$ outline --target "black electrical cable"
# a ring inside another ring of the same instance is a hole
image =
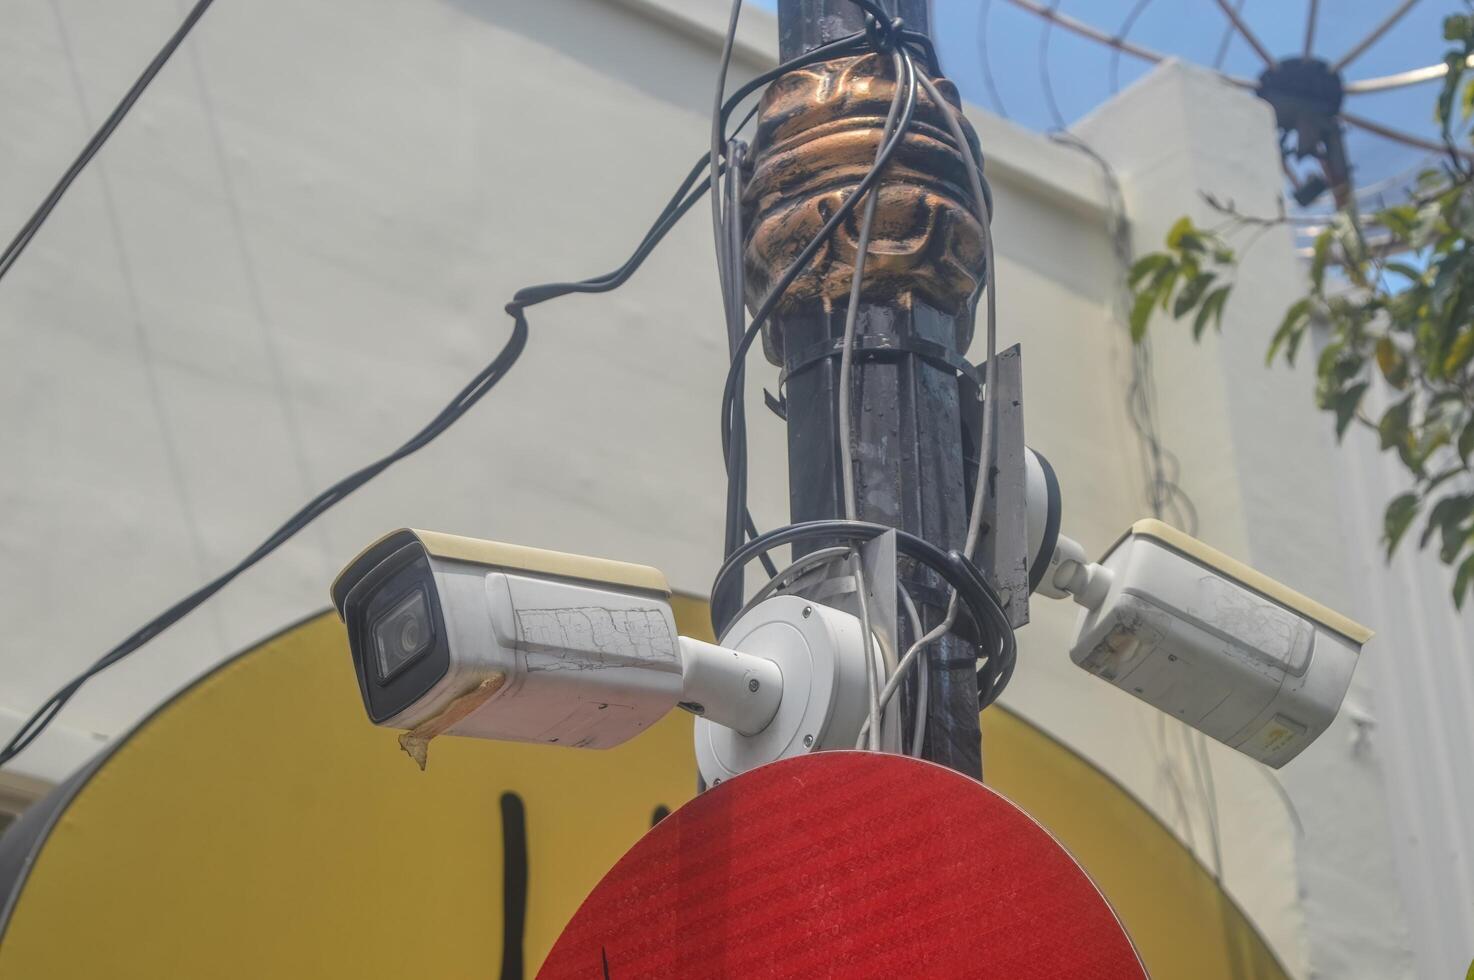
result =
[[[181,24],[140,75],[41,203],[0,255],[0,279],[6,275],[77,177],[105,143],[193,28],[212,4],[214,0],[198,0]]]
[[[723,555],[730,554],[749,539],[749,527],[752,523],[747,502],[747,463],[745,419],[738,423],[737,450],[723,457],[727,480],[724,527]],[[735,294],[739,279],[744,279],[739,257],[727,255],[732,243],[726,240],[721,226],[717,230],[717,239],[723,241],[723,251],[719,258],[723,267],[724,295],[729,341],[729,357],[735,357],[743,328],[743,298]],[[726,218],[740,227],[740,213],[734,216],[729,213]],[[736,176],[729,170],[727,181],[733,181]]]
[[[991,14],[991,0],[982,0],[979,12],[979,21],[977,35],[977,45],[980,66],[985,87],[996,112],[1006,120],[1011,117],[1004,104],[992,70],[989,40],[989,30]]]
[[[731,201],[732,188],[740,184],[740,175],[737,171],[734,144],[724,139],[722,114],[727,77],[732,57],[743,0],[733,0],[718,69],[710,125],[710,159],[714,161],[724,156],[727,163],[726,186],[721,192],[714,190],[711,196],[711,206],[715,251],[724,320],[731,354],[742,329],[744,299],[740,293],[741,261],[738,244],[732,240],[730,223],[734,221],[740,228],[740,205]],[[747,472],[745,452],[737,459],[723,458],[727,481],[724,527],[723,553],[728,554],[751,536],[756,537],[756,528],[747,505]]]
[[[750,95],[788,73],[810,65],[846,55],[864,53],[872,49],[864,33],[858,32],[835,40],[815,48],[756,76],[734,90],[724,103],[721,113],[721,140],[724,144],[727,140],[726,123],[737,106]]]
[[[338,481],[305,505],[236,565],[183,598],[145,624],[59,690],[31,715],[0,751],[0,767],[7,763],[34,742],[87,680],[124,659],[184,617],[298,533],[312,521],[398,461],[418,451],[444,432],[502,379],[519,358],[528,340],[527,308],[568,294],[609,292],[626,281],[680,218],[705,194],[712,181],[711,176],[698,180],[710,161],[704,156],[685,178],[626,263],[610,273],[582,281],[539,285],[518,290],[505,310],[514,320],[512,334],[500,352],[417,434],[393,452]]]
[[[1040,37],[1038,53],[1039,63],[1039,76],[1040,88],[1057,130],[1064,130],[1068,127],[1056,99],[1048,57],[1055,22],[1054,15],[1063,0],[1051,0]]]
[[[756,76],[734,90],[724,103],[721,116],[723,126],[722,141],[727,139],[725,124],[737,106],[750,95],[786,74],[804,67],[847,55],[867,53],[875,49],[865,32],[858,32],[837,39],[815,48]],[[931,40],[926,35],[906,30],[898,30],[891,35],[892,39],[904,46],[916,46],[926,58],[928,67],[933,75],[940,76],[941,72]]]

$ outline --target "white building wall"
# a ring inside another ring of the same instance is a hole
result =
[[[1392,830],[1388,844],[1395,858],[1418,977],[1459,977],[1474,959],[1474,758],[1474,658],[1474,627],[1450,602],[1452,574],[1430,554],[1415,551],[1417,524],[1389,565],[1382,548],[1370,535],[1361,538],[1346,570],[1368,619],[1380,623],[1379,649],[1386,652],[1359,671],[1363,694],[1355,707],[1353,737],[1359,750],[1376,756],[1385,770]],[[1397,458],[1379,453],[1375,437],[1360,431],[1349,434],[1337,474],[1346,491],[1340,497],[1347,523],[1371,528],[1380,524],[1386,503],[1407,487],[1407,475]]]
[[[501,346],[510,324],[500,308],[517,286],[600,273],[620,263],[705,144],[721,0],[326,0],[316,3],[217,4],[0,287],[0,732],[147,617],[243,555],[310,494],[406,438]],[[391,526],[429,527],[656,564],[681,588],[704,593],[719,559],[723,479],[716,428],[725,361],[705,208],[697,208],[624,290],[534,308],[529,348],[510,377],[436,444],[388,472],[133,659],[94,681],[20,767],[56,779],[187,678],[291,620],[324,606],[329,578],[359,546]],[[996,194],[1002,341],[1024,343],[1028,437],[1061,471],[1068,533],[1098,552],[1144,510],[1134,439],[1123,408],[1130,346],[1110,311],[1118,272],[1100,169],[1086,155],[976,112]],[[1169,328],[1156,330],[1165,440],[1180,456],[1209,541],[1385,629],[1366,591],[1386,579],[1352,530],[1371,525],[1336,511],[1335,455],[1301,376],[1262,370],[1263,339],[1296,276],[1284,241],[1252,257],[1222,340],[1198,348]],[[1406,790],[1424,777],[1384,761],[1380,719],[1368,751],[1348,719],[1281,774],[1304,834],[1263,768],[1211,745],[1225,883],[1296,977],[1410,977],[1409,945],[1449,945],[1454,913],[1408,932],[1397,887],[1422,888],[1408,861],[1436,864],[1426,838],[1399,844]],[[16,228],[180,16],[184,0],[12,0],[0,41],[0,229]],[[1174,69],[1127,93],[1081,129],[1119,171],[1139,248],[1151,247],[1199,189],[1231,189],[1268,208],[1273,147],[1259,106]],[[1190,840],[1210,867],[1209,816],[1179,728],[1067,662],[1074,609],[1039,600],[1007,702],[1111,772]],[[760,405],[775,372],[755,360],[751,380],[754,515],[766,527],[786,518],[784,429]],[[737,77],[772,64],[772,18],[746,13]],[[1382,676],[1362,668],[1350,717],[1371,717]],[[1418,833],[1431,833],[1457,817],[1451,801]],[[1398,731],[1404,756],[1434,733]]]

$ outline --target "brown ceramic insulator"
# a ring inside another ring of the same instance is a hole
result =
[[[744,196],[746,301],[754,309],[872,167],[896,87],[891,57],[868,54],[828,61],[791,72],[773,83],[763,97]],[[918,84],[913,124],[892,158],[878,186],[878,201],[862,288],[862,300],[906,308],[916,299],[950,315],[964,312],[984,273],[983,243],[965,163],[937,107]],[[863,201],[787,290],[775,311],[778,317],[798,310],[842,308],[849,298]],[[961,105],[954,84],[939,78],[936,86],[953,105]],[[768,349],[781,348],[781,341],[770,333]],[[964,119],[964,129],[975,143],[976,136]]]

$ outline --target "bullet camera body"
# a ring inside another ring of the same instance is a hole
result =
[[[1227,745],[1276,769],[1297,755],[1331,724],[1345,695],[1362,646],[1371,638],[1371,631],[1157,520],[1143,520],[1134,525],[1098,565],[1073,564],[1069,591],[1085,608],[1070,656],[1077,665]]]
[[[383,537],[347,566],[331,588],[334,603],[347,628],[359,685],[371,721],[407,731],[422,743],[442,733],[603,749],[619,744],[653,724],[679,701],[682,688],[681,653],[665,576],[651,568],[424,531],[400,530]]]

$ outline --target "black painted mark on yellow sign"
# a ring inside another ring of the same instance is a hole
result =
[[[501,980],[522,980],[524,973],[524,941],[528,896],[528,851],[525,807],[520,797],[513,792],[505,792],[500,798],[503,838],[503,894],[504,930],[502,950]]]
[[[524,980],[524,942],[528,900],[529,867],[526,810],[520,796],[512,792],[505,792],[500,798],[503,844],[503,934],[501,980]],[[656,805],[650,822],[653,827],[670,814],[671,810],[663,805]],[[608,976],[607,956],[603,968]]]

